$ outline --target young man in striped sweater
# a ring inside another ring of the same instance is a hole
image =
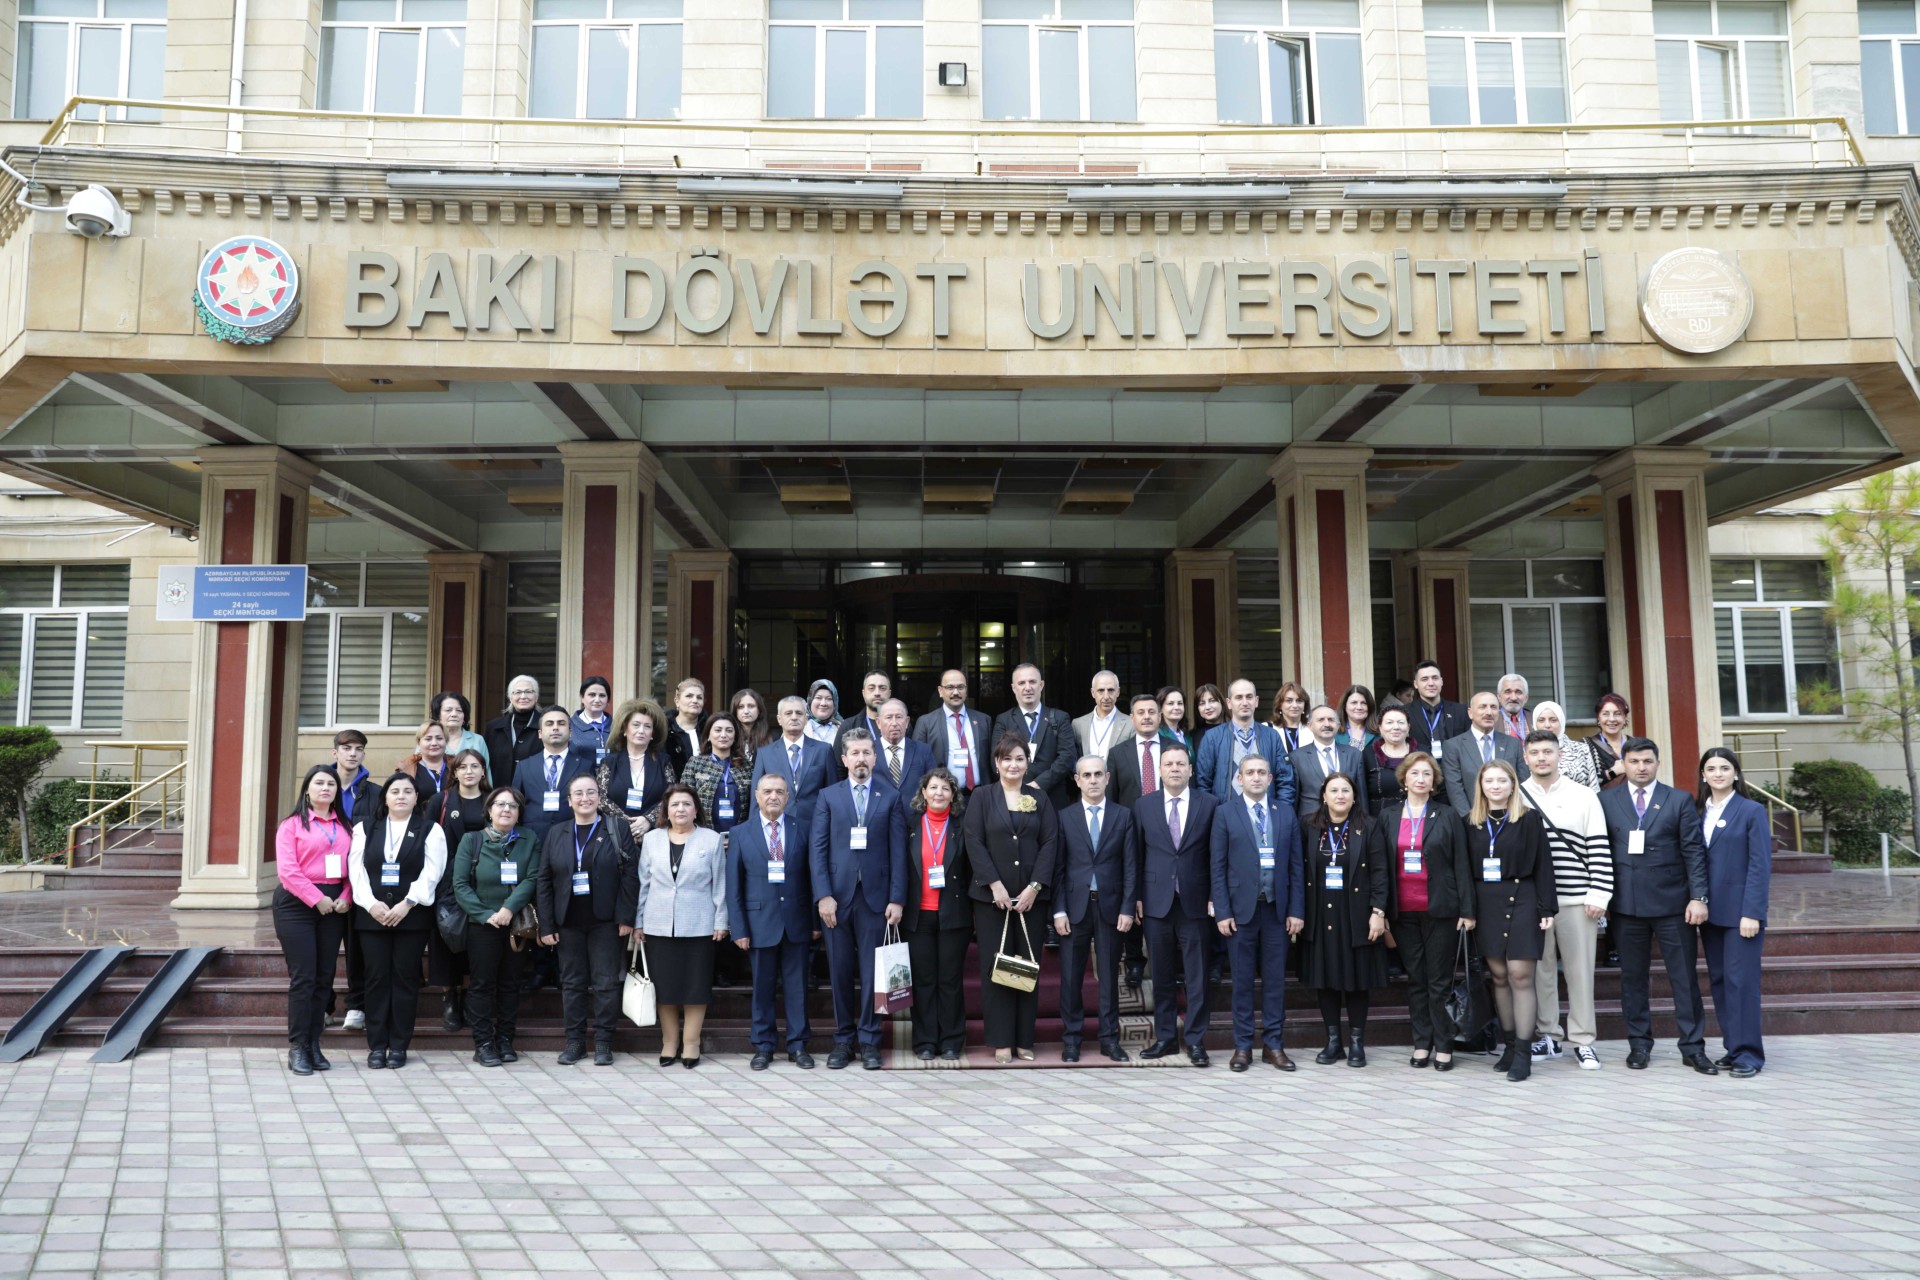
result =
[[[1605,818],[1595,792],[1560,775],[1560,747],[1557,733],[1536,729],[1525,738],[1525,759],[1530,775],[1521,787],[1526,800],[1545,818],[1560,909],[1544,941],[1535,981],[1539,999],[1538,1029],[1531,1051],[1535,1060],[1561,1056],[1557,975],[1565,973],[1568,997],[1565,1039],[1573,1045],[1580,1068],[1597,1071],[1601,1063],[1593,1047],[1597,1026],[1594,1002],[1594,978],[1599,920],[1604,916],[1613,891],[1613,866]]]

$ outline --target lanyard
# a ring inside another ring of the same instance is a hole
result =
[[[629,791],[638,791],[644,803],[646,775],[646,757],[642,756],[637,763],[630,753],[628,757],[630,781]]]
[[[575,723],[595,738],[599,747],[604,747],[609,735],[611,722],[610,717],[602,716],[598,721],[588,721],[576,713]]]
[[[408,828],[403,824],[398,828],[399,838],[395,839],[395,827],[389,822],[384,831],[384,861],[389,862],[397,862],[399,849],[405,841]]]
[[[1487,824],[1489,843],[1488,858],[1497,857],[1496,848],[1498,838],[1508,824],[1508,819],[1504,818],[1496,820],[1489,817]]]
[[[1428,808],[1423,804],[1420,814],[1416,818],[1412,813],[1403,811],[1411,827],[1411,847],[1415,849],[1421,848],[1424,825],[1428,815]]]
[[[600,819],[596,817],[588,832],[587,836],[584,842],[580,839],[576,823],[574,833],[574,845],[576,852],[576,874],[583,869],[585,848],[590,847],[600,824]]]
[[[1289,751],[1298,751],[1300,743],[1300,730],[1296,727],[1292,728],[1281,726],[1280,731]]]
[[[1335,828],[1329,826],[1326,830],[1326,839],[1330,850],[1329,861],[1330,866],[1340,858],[1348,831],[1349,821],[1344,821],[1338,825],[1338,835]]]
[[[932,838],[934,825],[933,816],[929,813],[923,816],[923,841],[932,845],[933,863],[942,864],[944,860],[944,848],[947,838],[951,819],[950,815],[939,823],[939,838],[936,842]]]
[[[731,759],[722,761],[717,755],[710,756],[721,773],[719,788],[720,795],[729,799],[734,795],[737,785],[733,773]]]
[[[331,851],[335,846],[340,826],[338,818],[330,817],[324,820],[329,850]]]
[[[1436,710],[1429,710],[1423,706],[1421,713],[1429,731],[1429,742],[1433,740],[1437,732],[1439,724],[1444,715],[1444,707]]]
[[[449,766],[445,760],[437,772],[422,759],[421,764],[422,770],[434,781],[435,789],[442,792],[446,791],[445,780]]]

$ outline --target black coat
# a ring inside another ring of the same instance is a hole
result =
[[[1614,885],[1610,909],[1620,914],[1651,917],[1682,915],[1690,899],[1709,901],[1707,863],[1699,812],[1691,795],[1656,781],[1649,789],[1647,812],[1642,819],[1636,815],[1631,782],[1604,792],[1599,801],[1606,820],[1614,867]],[[1630,834],[1638,827],[1644,832],[1644,853],[1630,854]]]
[[[1410,739],[1417,749],[1430,752],[1435,739],[1444,744],[1456,736],[1471,731],[1472,723],[1465,706],[1460,703],[1443,698],[1437,709],[1429,707],[1418,697],[1404,705],[1411,726]],[[1437,716],[1433,722],[1428,721],[1430,714]]]
[[[970,898],[972,886],[972,870],[966,835],[966,817],[956,819],[949,816],[943,858],[945,882],[939,893],[938,923],[941,928],[969,928],[973,925]],[[909,886],[903,905],[903,932],[910,932],[917,928],[922,909],[920,903],[925,883],[922,815],[909,809],[907,815],[907,855]],[[979,794],[986,796],[986,788],[981,788]]]
[[[1351,834],[1342,847],[1338,862],[1342,868],[1343,888],[1339,891],[1352,945],[1360,946],[1366,942],[1372,911],[1386,908],[1390,892],[1390,865],[1382,863],[1376,855],[1372,828]],[[1308,936],[1317,944],[1330,921],[1321,918],[1329,860],[1326,844],[1326,829],[1317,821],[1302,825],[1307,880],[1306,899]]]
[[[1427,915],[1436,918],[1473,917],[1477,906],[1473,888],[1473,866],[1468,855],[1465,823],[1452,808],[1436,796],[1429,796],[1421,842],[1428,889]],[[1405,800],[1387,804],[1370,830],[1371,860],[1385,869],[1388,889],[1387,911],[1390,921],[1400,918],[1398,836],[1405,809]]]
[[[966,840],[973,877],[972,899],[990,904],[993,900],[992,883],[1000,881],[1009,896],[1017,898],[1031,882],[1041,885],[1040,899],[1048,898],[1057,862],[1058,840],[1058,818],[1050,799],[1034,785],[1023,785],[1022,794],[1033,798],[1037,807],[1033,813],[1016,813],[1009,810],[997,784],[977,788],[965,814]]]
[[[1500,835],[1497,844],[1503,879],[1532,882],[1538,914],[1543,917],[1558,914],[1559,905],[1550,849],[1543,820],[1537,810],[1528,809]],[[1466,824],[1467,853],[1475,884],[1480,882],[1479,870],[1490,844],[1485,825]]]
[[[1043,705],[1038,710],[1037,733],[1031,737],[1032,753],[1027,779],[1048,795],[1058,810],[1075,800],[1074,771],[1080,753],[1070,718],[1066,711]],[[1029,739],[1025,715],[1016,704],[993,720],[988,749],[1005,734],[1012,734],[1024,740]]]
[[[516,736],[510,724],[512,712],[502,715],[487,722],[481,734],[487,745],[493,786],[513,786],[515,768],[518,763],[541,749],[537,728],[540,709],[536,707],[533,711],[533,724]]]
[[[602,820],[584,852],[584,867],[588,871],[594,914],[601,919],[628,925],[634,924],[638,901],[637,855],[628,828],[622,823]],[[542,936],[555,935],[564,922],[571,899],[575,859],[573,815],[570,811],[546,833],[534,900]]]
[[[652,749],[644,759],[644,809],[637,811],[627,809],[626,802],[632,783],[632,767],[630,754],[623,748],[608,755],[598,766],[598,775],[602,781],[603,812],[627,817],[646,817],[656,828],[661,822],[661,800],[665,791],[678,777],[664,751]]]

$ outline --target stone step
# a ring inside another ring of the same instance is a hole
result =
[[[1780,850],[1773,855],[1771,866],[1774,874],[1806,874],[1825,873],[1833,870],[1832,856],[1815,851],[1798,851]]]
[[[51,870],[46,873],[42,885],[43,890],[90,890],[99,891],[142,890],[149,891],[176,888],[181,880],[177,865],[171,868],[135,868],[110,866]]]

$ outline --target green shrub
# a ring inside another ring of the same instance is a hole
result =
[[[23,855],[18,827],[26,812],[28,794],[33,784],[60,753],[60,743],[51,731],[41,726],[0,726],[0,814],[4,814],[15,829],[12,833],[11,848]]]
[[[1878,863],[1880,855],[1880,833],[1887,832],[1900,837],[1911,815],[1911,804],[1907,793],[1899,787],[1876,787],[1874,795],[1861,808],[1844,810],[1836,816],[1833,837],[1833,851],[1836,861],[1853,864]]]

